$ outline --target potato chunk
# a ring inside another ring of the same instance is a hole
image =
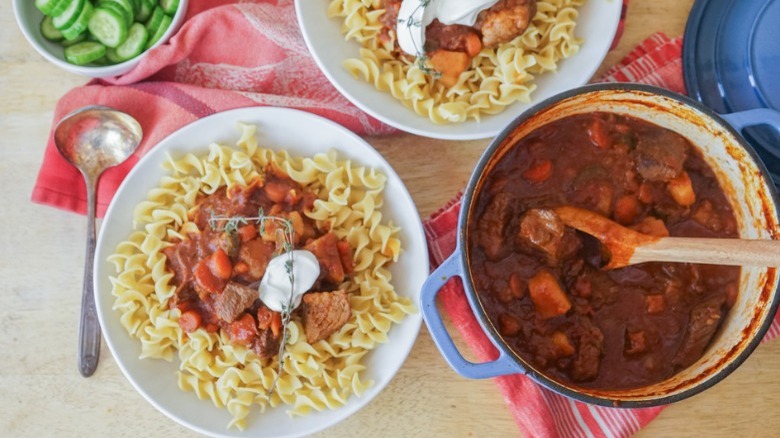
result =
[[[529,280],[528,285],[530,296],[538,314],[544,319],[548,319],[565,314],[571,307],[571,302],[553,274],[548,269],[541,269]]]
[[[688,207],[694,204],[696,199],[694,190],[690,178],[686,172],[682,172],[678,177],[670,180],[667,184],[667,189],[674,200],[681,206]]]

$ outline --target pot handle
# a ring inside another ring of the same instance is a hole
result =
[[[780,134],[780,112],[771,109],[763,108],[754,109],[736,112],[728,114],[721,114],[721,117],[725,120],[735,129],[740,133],[744,128],[756,125],[768,125]]]
[[[462,273],[459,262],[461,255],[457,249],[453,254],[442,263],[424,282],[421,293],[422,314],[433,340],[449,365],[459,374],[467,378],[478,379],[487,378],[516,373],[526,373],[523,369],[506,354],[503,350],[499,348],[500,355],[495,361],[480,363],[474,363],[467,360],[461,355],[447,331],[435,302],[435,298],[445,283],[455,275],[462,277]]]

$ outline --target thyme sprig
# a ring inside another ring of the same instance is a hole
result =
[[[400,18],[398,20],[399,24],[405,25],[412,41],[415,47],[415,64],[422,72],[435,78],[439,78],[441,73],[429,67],[428,62],[430,60],[422,48],[418,47],[416,41],[413,36],[414,28],[421,28],[423,23],[419,20],[415,20],[414,17],[419,11],[424,10],[429,6],[432,0],[420,0],[418,5],[410,15],[406,19]]]
[[[294,259],[293,253],[294,231],[292,221],[288,218],[266,215],[264,209],[260,206],[257,216],[253,217],[234,216],[228,217],[211,214],[208,222],[212,230],[216,231],[220,229],[232,236],[236,236],[239,227],[253,222],[260,225],[260,234],[265,234],[267,223],[275,223],[282,226],[275,230],[277,237],[282,239],[280,252],[288,257],[284,264],[290,284],[289,302],[282,304],[282,337],[278,352],[279,368],[268,392],[269,397],[273,392],[284,367],[284,349],[289,339],[288,327],[294,307],[293,302],[295,286]]]

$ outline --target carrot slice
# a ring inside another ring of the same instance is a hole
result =
[[[246,225],[238,229],[237,233],[239,238],[241,242],[246,242],[253,239],[258,235],[257,225],[253,225],[249,224],[251,225]]]
[[[194,310],[188,310],[183,312],[179,320],[179,324],[182,329],[187,333],[192,333],[200,326],[201,322],[201,317],[199,313]]]
[[[467,54],[471,57],[475,57],[481,51],[482,47],[482,43],[480,37],[475,33],[468,33],[465,40],[466,46],[466,50]]]
[[[224,286],[223,281],[216,277],[209,266],[210,256],[200,261],[196,266],[193,273],[195,282],[200,288],[210,293],[219,293]]]
[[[588,127],[588,132],[591,140],[597,147],[602,148],[608,148],[611,144],[606,125],[604,121],[600,119],[595,118],[589,128]]]
[[[552,161],[545,159],[541,159],[539,160],[535,160],[527,170],[523,172],[522,177],[528,181],[537,183],[545,181],[552,175]]]
[[[615,220],[621,224],[626,225],[632,224],[640,212],[640,205],[636,196],[632,195],[624,195],[616,200],[614,214]]]
[[[232,272],[232,263],[226,252],[219,247],[216,252],[215,251],[211,257],[210,267],[215,276],[223,280],[227,280],[231,278]]]
[[[270,328],[275,338],[280,335],[282,327],[282,320],[280,312],[272,312],[272,317],[270,323]]]

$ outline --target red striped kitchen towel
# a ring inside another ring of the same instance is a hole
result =
[[[106,171],[101,178],[97,198],[97,214],[102,216],[114,193],[125,176],[142,155],[173,131],[202,117],[229,109],[253,106],[276,106],[297,108],[329,118],[360,134],[370,135],[388,133],[396,131],[365,114],[340,95],[321,72],[308,51],[298,27],[293,0],[190,0],[188,12],[183,26],[171,40],[148,54],[137,67],[123,76],[106,80],[94,80],[65,94],[58,103],[54,113],[54,123],[66,114],[83,106],[98,104],[110,106],[128,113],[138,119],[144,131],[144,138],[137,152],[124,164]],[[86,212],[85,186],[81,175],[58,154],[50,136],[32,196],[33,201],[80,213]]]
[[[663,408],[623,409],[596,406],[578,402],[541,387],[525,376],[520,374],[495,378],[497,385],[512,413],[518,426],[526,437],[626,437],[635,433],[655,418]],[[612,82],[640,82],[667,88],[680,93],[685,93],[681,57],[682,38],[671,39],[660,33],[652,36],[639,45],[618,65],[610,69],[599,81]],[[444,309],[463,338],[481,362],[497,358],[497,352],[477,321],[465,296],[460,280],[456,278],[445,285],[439,295]],[[436,267],[455,250],[458,216],[461,204],[459,194],[424,223],[432,266]],[[780,333],[780,317],[776,317],[764,340],[772,339]]]

